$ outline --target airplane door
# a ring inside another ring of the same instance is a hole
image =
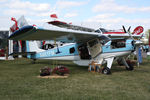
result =
[[[98,54],[102,52],[101,44],[99,40],[99,39],[96,38],[96,39],[91,40],[87,42],[89,52],[92,58],[96,57]]]

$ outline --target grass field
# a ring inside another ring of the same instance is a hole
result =
[[[42,60],[38,60],[35,64],[31,64],[31,60],[25,59],[17,59],[13,61],[0,61],[0,100],[150,100],[150,63],[146,59],[140,67],[135,67],[135,71],[126,71],[124,67],[120,67],[113,65],[112,71],[112,75],[104,75],[102,74],[89,72],[87,71],[88,67],[80,67],[76,65],[75,65],[71,62],[61,61],[53,62],[55,61]],[[45,66],[51,66],[53,67],[56,63],[60,65],[64,65],[68,67],[70,71],[70,74],[69,78],[65,79],[46,79],[36,78],[38,77],[40,68],[41,68]]]

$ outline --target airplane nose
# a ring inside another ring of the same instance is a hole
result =
[[[138,40],[136,42],[135,40],[135,45],[138,46],[143,44],[143,42]]]

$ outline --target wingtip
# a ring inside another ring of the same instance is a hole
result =
[[[11,34],[8,38],[10,40],[18,40],[17,37],[24,33],[25,33],[35,28],[33,27],[35,26],[27,25],[29,26],[25,26],[17,30]]]

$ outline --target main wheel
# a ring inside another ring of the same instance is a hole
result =
[[[127,61],[127,63],[129,67],[130,68],[126,67],[126,71],[127,70],[131,71],[134,70],[134,64],[129,61]]]
[[[107,67],[105,67],[102,69],[102,73],[107,75],[111,74],[111,72],[109,68]]]

